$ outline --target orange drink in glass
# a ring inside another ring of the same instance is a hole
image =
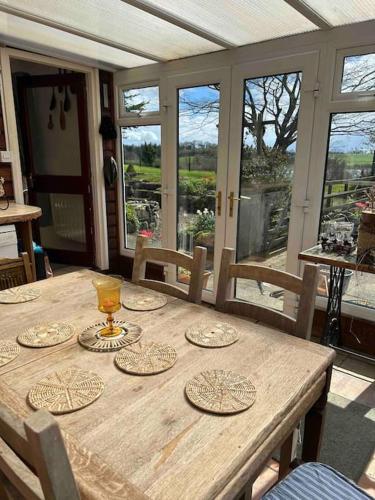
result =
[[[121,307],[121,288],[123,283],[122,279],[103,275],[104,276],[93,280],[93,284],[97,290],[98,304],[98,310],[108,315],[107,316],[107,326],[100,330],[100,335],[103,337],[110,337],[118,335],[122,332],[122,329],[113,325],[113,313],[117,312]]]

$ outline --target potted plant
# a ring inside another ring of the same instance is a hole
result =
[[[191,274],[191,272],[185,269],[181,268],[179,268],[178,273],[178,281],[185,284],[190,284]],[[208,280],[212,272],[208,271],[204,271],[203,276],[203,288],[207,288]]]

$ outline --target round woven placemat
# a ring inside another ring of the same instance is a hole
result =
[[[219,322],[214,322],[211,324],[198,324],[191,327],[185,333],[187,339],[194,344],[204,347],[222,347],[230,345],[237,341],[239,337],[237,330],[228,324]]]
[[[17,341],[22,345],[29,347],[39,348],[52,346],[60,344],[70,339],[74,334],[74,329],[72,325],[65,323],[56,322],[52,323],[30,327],[17,337]]]
[[[96,374],[89,371],[84,371],[77,368],[71,368],[66,370],[52,373],[40,381],[29,391],[28,398],[29,404],[35,409],[44,408],[54,414],[62,414],[75,411],[85,407],[94,402],[102,393],[104,389],[104,381]]]
[[[220,370],[212,370],[202,372],[196,376],[186,384],[185,391],[188,398],[194,405],[203,410],[214,413],[221,414],[228,414],[240,412],[247,409],[255,402],[256,390],[250,381],[245,377],[230,371]]]
[[[159,309],[167,304],[167,298],[163,295],[155,293],[149,293],[146,292],[142,293],[135,293],[127,296],[123,301],[123,306],[129,310],[140,311],[147,311]]]
[[[120,327],[122,330],[120,334],[112,337],[104,337],[100,335],[100,330],[106,327],[107,323],[103,322],[92,325],[79,334],[78,339],[79,343],[84,347],[89,350],[97,352],[107,352],[116,351],[136,342],[141,338],[142,329],[137,325],[129,322],[118,320],[113,320],[113,327]]]
[[[118,352],[115,358],[115,363],[120,369],[133,374],[145,375],[156,374],[167,370],[173,366],[177,358],[177,354],[174,348],[169,345],[153,343],[144,344],[140,342],[139,343],[131,345]]]
[[[20,348],[16,343],[12,342],[5,341],[1,341],[0,344],[0,367],[7,364],[18,356],[20,352]]]
[[[7,304],[13,304],[26,302],[34,300],[40,297],[40,290],[33,288],[27,288],[15,287],[17,288],[8,289],[0,291],[0,303]]]

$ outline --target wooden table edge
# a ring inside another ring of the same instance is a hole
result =
[[[288,415],[288,419],[287,426],[283,420],[258,448],[242,468],[238,470],[230,481],[220,492],[216,492],[211,496],[217,500],[232,500],[242,493],[248,484],[252,484],[265,466],[276,449],[281,446],[284,441],[288,436],[296,427],[300,421],[320,398],[324,391],[326,382],[326,371],[320,375],[317,381],[313,384],[299,401]]]
[[[309,250],[305,250],[298,254],[298,259],[302,261],[315,263],[316,264],[320,264],[337,267],[339,268],[352,270],[356,272],[363,272],[371,274],[375,274],[375,266],[371,265],[354,263],[347,261],[343,261],[333,258],[328,257],[331,254],[323,255],[315,255],[304,253]]]
[[[129,481],[121,477],[112,469],[96,454],[92,453],[87,449],[79,444],[78,440],[62,428],[61,430],[72,468],[80,493],[82,500],[105,500],[110,498],[112,500],[147,500],[149,497],[141,492],[138,487]],[[28,412],[21,404],[19,397],[8,384],[0,381],[0,396],[2,405],[14,413],[23,420],[29,416],[33,411]]]

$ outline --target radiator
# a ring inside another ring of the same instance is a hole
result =
[[[55,233],[60,237],[84,244],[86,242],[85,227],[85,219],[82,198],[74,195],[58,194],[50,194],[50,199],[52,216]]]

